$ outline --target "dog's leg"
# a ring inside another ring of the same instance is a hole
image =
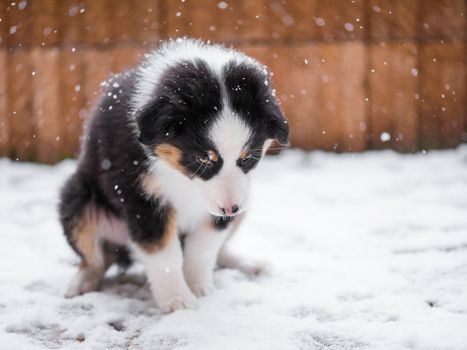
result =
[[[204,296],[212,292],[214,288],[213,279],[213,271],[215,267],[219,250],[226,238],[228,233],[228,229],[220,229],[211,224],[207,224],[201,226],[198,230],[188,235],[185,240],[184,253],[184,273],[188,284],[193,292],[197,296]]]
[[[166,313],[181,309],[190,309],[196,307],[196,299],[188,287],[185,281],[182,268],[183,260],[183,255],[179,239],[175,234],[170,241],[163,247],[152,252],[144,249],[139,249],[138,254],[146,269],[147,276],[154,297],[161,310]]]
[[[66,237],[70,245],[80,257],[81,261],[79,269],[71,281],[67,290],[64,296],[71,297],[97,289],[106,269],[105,264],[105,260],[98,232],[98,224],[97,211],[92,201],[92,190],[86,183],[83,178],[79,173],[75,173],[68,180],[61,192],[61,198],[59,207],[60,219]]]
[[[97,290],[106,270],[106,268],[102,266],[90,266],[85,263],[81,263],[79,268],[77,272],[69,283],[68,288],[65,294],[65,297],[69,298],[86,293]]]
[[[226,244],[220,249],[217,262],[219,267],[224,268],[237,269],[248,275],[258,275],[267,270],[268,270],[268,264],[258,261],[247,259],[236,254],[231,251],[227,244]]]
[[[166,313],[181,309],[196,308],[196,299],[186,283],[183,273],[183,253],[177,231],[174,212],[171,208],[155,207],[153,200],[144,203],[134,201],[130,207],[137,212],[128,214],[137,220],[130,220],[130,230],[132,230],[135,251],[139,259],[145,266],[148,280],[155,300],[162,311]]]
[[[71,297],[95,290],[97,289],[104,275],[107,268],[100,239],[98,233],[97,216],[90,206],[85,209],[83,214],[76,225],[71,238],[74,248],[80,253],[82,260],[78,271],[72,279],[65,295],[67,297]]]

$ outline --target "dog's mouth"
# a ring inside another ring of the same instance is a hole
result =
[[[240,215],[246,211],[243,209],[241,209],[236,212],[223,212],[220,210],[215,212],[209,211],[211,215],[215,217],[215,218],[224,219],[232,219]]]
[[[231,214],[215,213],[210,212],[210,214],[216,218],[223,219],[231,219],[239,215],[240,213]]]
[[[241,213],[234,213],[230,214],[222,214],[218,215],[218,217],[225,218],[233,218],[239,215]]]

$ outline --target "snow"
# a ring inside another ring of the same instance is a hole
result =
[[[269,273],[253,278],[233,270],[220,270],[214,274],[218,289],[210,296],[199,299],[199,309],[162,315],[153,301],[139,265],[122,276],[115,269],[109,272],[102,291],[70,299],[63,299],[63,292],[76,267],[77,259],[66,243],[58,223],[56,211],[58,189],[75,165],[75,161],[64,161],[55,167],[0,161],[0,349],[34,349],[53,348],[76,349],[339,349],[467,349],[467,145],[456,150],[431,152],[415,155],[402,155],[389,151],[339,155],[316,152],[287,151],[283,155],[264,160],[256,172],[253,187],[251,213],[233,242],[236,250],[248,257],[265,261],[270,265]]]

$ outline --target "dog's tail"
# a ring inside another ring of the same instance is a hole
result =
[[[83,175],[76,172],[69,178],[63,187],[60,194],[59,211],[60,221],[62,225],[64,233],[71,247],[82,257],[82,252],[77,247],[74,240],[73,234],[76,228],[80,223],[85,213],[86,209],[91,207],[93,196],[92,187],[88,184]]]

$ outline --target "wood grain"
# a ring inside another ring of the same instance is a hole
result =
[[[465,40],[466,10],[466,5],[464,0],[432,0],[420,2],[420,12],[421,22],[419,26],[420,30],[420,35],[426,40],[438,41],[441,40],[456,41]]]
[[[438,44],[427,44],[421,46],[420,75],[421,82],[420,115],[421,148],[428,149],[446,147],[454,147],[463,141],[463,133],[465,129],[466,103],[466,79],[465,56],[465,47],[462,43]]]
[[[37,155],[36,150],[37,146],[36,123],[33,113],[32,79],[34,72],[31,62],[31,56],[29,52],[25,51],[17,51],[9,54],[8,64],[7,87],[7,93],[8,113],[10,137],[10,154],[15,158],[22,160],[37,160]]]
[[[60,156],[63,157],[77,156],[77,152],[79,148],[79,135],[81,135],[83,122],[84,118],[87,114],[84,81],[84,62],[83,55],[75,51],[67,50],[61,50],[60,54],[59,71],[59,75],[60,89],[59,93],[60,99],[60,118],[62,125],[62,133],[60,137]]]
[[[241,49],[260,60],[270,68],[282,108],[290,120],[292,145],[300,148],[339,151],[391,148],[403,152],[434,148],[454,147],[467,140],[466,62],[467,50],[466,43],[466,0],[313,0],[302,1],[286,0],[124,0],[21,0],[1,2],[0,7],[0,155],[8,154],[23,160],[39,160],[51,162],[77,154],[82,125],[102,93],[100,83],[112,74],[132,68],[150,48],[157,46],[159,40],[174,36],[189,36],[218,42]]]
[[[36,124],[37,154],[38,158],[47,163],[52,163],[58,159],[62,151],[62,143],[61,136],[64,123],[60,113],[60,99],[56,97],[60,96],[59,59],[60,53],[58,49],[49,49],[47,50],[36,48],[31,51],[32,66],[34,70],[35,74],[32,79],[33,99],[33,113]]]
[[[418,140],[418,109],[419,95],[418,91],[419,81],[419,73],[417,63],[417,47],[411,43],[395,44],[376,44],[371,46],[371,65],[369,75],[369,79],[371,114],[371,148],[381,149],[388,147],[407,152],[413,151],[417,148]]]
[[[28,5],[31,7],[31,11],[34,15],[32,23],[32,45],[40,47],[47,47],[50,45],[54,45],[59,43],[60,20],[59,11],[59,0],[42,0],[38,1],[30,1]]]
[[[0,80],[0,156],[7,156],[9,152],[9,138],[10,133],[9,126],[8,110],[7,101],[7,80],[4,78]],[[8,71],[8,55],[5,49],[0,49],[0,72],[7,73]]]
[[[370,34],[372,39],[376,40],[405,39],[409,39],[414,40],[418,33],[418,26],[419,8],[420,0],[406,0],[402,1],[394,0],[370,0],[369,3],[368,13],[370,18]]]
[[[360,43],[346,43],[345,45],[331,44],[322,44],[292,47],[284,46],[260,49],[245,47],[245,51],[266,64],[273,72],[273,79],[276,84],[277,95],[289,120],[291,128],[291,140],[295,146],[306,149],[321,149],[339,151],[359,151],[365,148],[365,134],[361,125],[366,122],[364,83],[364,46]]]

